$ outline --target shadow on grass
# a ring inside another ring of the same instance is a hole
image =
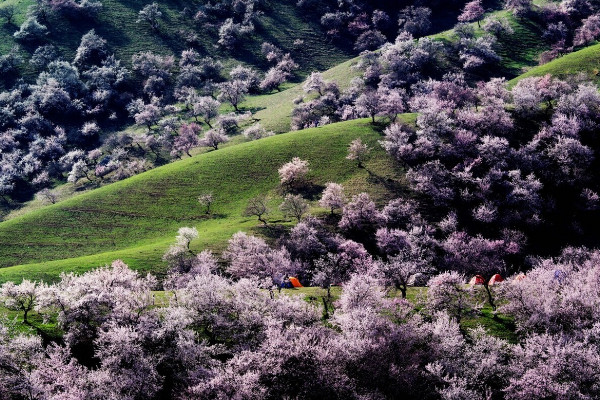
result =
[[[283,225],[279,224],[280,221],[271,221],[271,224],[257,226],[250,229],[253,232],[273,241],[278,239],[287,233],[287,228]]]
[[[308,200],[313,201],[319,198],[325,187],[321,185],[315,184],[311,182],[305,182],[293,187],[280,187],[279,191],[278,191],[281,196],[285,196],[287,194],[300,195],[304,198]]]
[[[219,213],[212,213],[212,212],[208,214],[205,213],[191,218],[191,219],[196,220],[203,220],[220,219],[224,219],[228,217],[228,215],[227,214]]]
[[[407,191],[405,186],[400,182],[393,179],[387,177],[381,176],[377,174],[365,167],[365,169],[369,175],[367,179],[368,182],[383,186],[388,190],[395,193],[401,193]]]
[[[254,107],[239,107],[240,111],[249,111],[253,114],[257,113],[259,111],[266,109],[266,107],[262,106],[258,106]],[[255,118],[253,119],[258,121],[261,119],[257,119]]]

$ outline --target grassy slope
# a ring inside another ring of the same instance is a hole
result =
[[[302,85],[294,84],[288,84],[287,89],[277,93],[250,97],[241,105],[242,109],[251,109],[255,111],[255,116],[266,129],[281,133],[289,131],[291,114],[293,107],[293,99],[303,94]],[[350,67],[358,62],[358,58],[353,58],[323,72],[324,79],[336,81],[342,89],[348,87],[352,78],[359,75],[359,72]],[[25,203],[19,208],[12,210],[3,216],[3,220],[9,220],[39,209],[49,204],[37,197]],[[53,189],[60,201],[70,198],[77,194],[77,190],[82,188],[74,188],[72,184],[64,184]],[[240,134],[221,147],[227,147],[236,145],[246,140]],[[146,131],[145,127],[130,126],[126,130],[129,134],[136,135]],[[205,148],[192,149],[193,155],[209,151]],[[228,111],[232,111],[232,107],[224,108]]]
[[[277,132],[285,132],[289,130],[290,126],[291,114],[294,107],[293,100],[298,97],[305,95],[301,84],[299,84],[277,93],[250,97],[242,105],[243,108],[250,109],[255,111],[255,117],[260,120],[261,125],[267,129]],[[349,87],[352,79],[360,75],[360,71],[353,69],[352,66],[358,63],[359,58],[353,58],[323,72],[324,79],[334,81],[343,89]]]
[[[389,179],[399,180],[392,170],[392,162],[380,148],[374,151],[373,157],[367,164],[369,171],[356,168],[353,163],[345,159],[348,143],[358,136],[375,148],[380,135],[366,120],[355,120],[308,130],[290,133],[226,148],[192,157],[83,194],[57,204],[48,206],[0,224],[0,266],[7,267],[19,264],[32,264],[0,269],[0,281],[30,279],[55,279],[62,270],[85,270],[121,258],[135,268],[158,272],[165,268],[159,257],[172,241],[180,226],[196,226],[202,235],[192,246],[196,249],[206,248],[221,249],[230,235],[241,229],[252,230],[268,235],[252,218],[240,217],[248,199],[262,193],[271,193],[274,209],[279,201],[277,168],[295,155],[307,159],[311,162],[310,179],[317,187],[331,181],[344,182],[350,194],[367,190],[380,200],[391,197]],[[217,198],[212,219],[205,218],[196,200],[198,194],[211,190]],[[273,221],[281,221],[281,216],[276,213],[271,217]],[[405,119],[412,120],[414,116],[408,115]]]
[[[529,20],[523,20],[514,17],[511,12],[503,10],[486,13],[486,17],[503,18],[507,19],[514,32],[512,35],[501,35],[498,39],[496,47],[497,54],[501,57],[500,63],[482,72],[486,75],[497,76],[503,76],[509,78],[520,75],[524,70],[532,67],[538,64],[539,55],[544,51],[548,49],[541,37],[543,28]],[[457,43],[458,38],[452,29],[431,36],[433,38],[449,44]],[[482,35],[486,33],[479,27],[477,23],[471,23],[475,30],[475,35]],[[456,64],[460,60],[454,60]]]
[[[600,44],[596,44],[566,55],[554,60],[544,65],[538,66],[519,76],[509,82],[511,86],[515,85],[521,79],[534,76],[542,76],[548,74],[563,78],[567,76],[582,73],[586,74],[595,80],[598,80],[598,75],[600,72]]]
[[[245,40],[239,48],[232,52],[217,49],[215,45],[218,38],[216,28],[207,28],[200,26],[190,19],[181,16],[180,12],[185,6],[195,9],[194,5],[184,0],[162,0],[158,2],[163,13],[163,19],[158,33],[152,33],[147,25],[136,23],[138,11],[149,2],[140,0],[103,0],[103,7],[96,20],[74,19],[63,18],[51,15],[47,24],[50,29],[48,42],[56,45],[64,57],[69,59],[73,57],[82,35],[93,28],[99,34],[107,40],[109,48],[114,52],[116,56],[128,64],[133,54],[142,51],[152,51],[164,54],[173,53],[177,54],[189,47],[181,38],[179,31],[192,31],[198,35],[198,42],[195,46],[200,52],[224,60],[227,65],[232,65],[236,60],[266,68],[266,63],[260,54],[260,47],[263,41],[269,41],[292,53],[293,58],[300,64],[302,72],[314,69],[324,70],[349,58],[351,53],[329,42],[323,34],[317,18],[296,7],[295,1],[285,0],[265,0],[263,10],[268,10],[256,25],[256,29],[250,40]],[[19,11],[12,26],[0,20],[0,53],[5,53],[15,44],[12,35],[23,21],[27,6],[33,4],[34,0],[5,0],[0,7],[10,4],[16,5]],[[24,46],[25,53],[34,51],[34,46]],[[297,39],[303,40],[303,44],[297,47],[292,43]],[[33,71],[25,69],[25,73],[32,77]]]
[[[505,35],[499,38],[497,52],[503,58],[499,66],[488,72],[496,76],[514,77],[522,73],[524,69],[537,65],[539,54],[548,48],[541,38],[542,29],[530,21],[517,19],[509,12],[502,10],[486,14],[500,17],[507,18],[514,31],[514,35]],[[297,97],[304,95],[301,84],[289,88],[279,93],[250,97],[242,106],[256,112],[256,116],[265,128],[277,132],[284,132],[289,130],[293,101]],[[347,88],[354,77],[360,76],[360,72],[351,67],[359,62],[358,56],[323,72],[324,79],[336,81],[342,90]],[[448,44],[454,43],[457,39],[452,29],[430,36],[434,39],[442,41]],[[484,34],[483,30],[479,29],[476,23],[472,23],[476,30],[477,34]]]
[[[516,18],[509,12],[501,11],[499,15],[507,18],[514,31],[513,35],[503,36],[498,40],[499,46],[498,53],[502,58],[500,65],[501,74],[508,78],[522,73],[527,69],[538,64],[539,56],[543,51],[548,50],[548,46],[541,37],[544,28],[528,20],[520,20]]]

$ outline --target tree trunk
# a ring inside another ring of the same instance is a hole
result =
[[[487,293],[488,299],[488,301],[494,312],[496,311],[496,306],[490,289],[488,284],[487,283],[483,283],[485,284],[483,285]]]
[[[322,299],[323,304],[324,308],[324,318],[327,319],[329,318],[328,305],[328,301],[327,301],[325,296],[323,296]]]
[[[407,298],[406,297],[407,287],[399,282],[397,281],[395,281],[394,285],[396,289],[396,290],[400,290],[403,299]]]

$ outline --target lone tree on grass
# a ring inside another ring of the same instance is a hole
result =
[[[462,12],[458,17],[458,21],[463,22],[468,22],[477,21],[478,26],[481,27],[480,22],[485,12],[485,11],[481,4],[481,0],[474,0],[466,4]]]
[[[27,280],[23,280],[21,284],[17,285],[13,282],[5,282],[0,290],[0,297],[6,308],[10,310],[23,312],[23,320],[25,324],[29,324],[28,319],[28,313],[33,310],[37,302],[37,298],[39,293],[39,287],[37,283]]]
[[[205,194],[201,194],[198,198],[198,201],[201,206],[206,207],[206,214],[210,214],[210,208],[215,199],[212,193],[203,193]]]
[[[57,194],[49,189],[45,188],[38,192],[38,196],[43,200],[52,204],[54,204],[57,202],[58,198]]]
[[[185,152],[191,158],[190,150],[200,144],[200,140],[198,134],[202,129],[198,124],[192,123],[185,123],[181,125],[179,131],[179,135],[175,139],[173,145],[173,150],[178,154]]]
[[[343,192],[343,186],[337,183],[329,182],[324,190],[321,198],[319,201],[319,206],[330,209],[333,216],[334,210],[343,208],[346,201],[345,196]]]
[[[267,221],[263,217],[269,214],[270,210],[268,206],[268,201],[269,199],[265,196],[258,196],[249,200],[248,204],[243,214],[245,216],[257,216],[259,221],[266,225],[267,225]]]
[[[309,171],[309,162],[298,157],[294,157],[290,162],[284,164],[278,171],[280,178],[281,185],[289,188],[293,188],[303,181],[305,177]]]
[[[351,142],[348,149],[348,154],[346,158],[350,160],[354,160],[357,161],[357,165],[359,168],[363,168],[363,161],[365,161],[371,149],[365,144],[364,144],[360,138],[358,138]]]
[[[220,90],[220,94],[218,96],[218,100],[223,102],[224,101],[228,102],[234,107],[235,111],[239,111],[238,105],[243,102],[246,96],[249,91],[248,85],[246,82],[239,80],[232,80],[234,81],[225,82],[219,85]]]
[[[289,194],[285,196],[284,200],[280,206],[280,210],[287,216],[292,216],[296,218],[299,223],[303,215],[307,213],[309,209],[309,205],[307,201],[303,199],[301,195],[295,195]]]
[[[221,128],[214,128],[216,129],[211,129],[206,132],[204,137],[200,141],[201,146],[211,147],[215,150],[218,150],[218,145],[228,141],[229,137],[225,134]]]
[[[423,272],[425,268],[418,262],[410,259],[412,257],[406,257],[406,251],[395,257],[390,257],[388,261],[380,264],[380,269],[386,286],[393,286],[396,290],[400,290],[402,298],[406,298],[407,288],[411,277],[416,274]]]
[[[212,129],[213,127],[210,121],[218,116],[219,112],[220,102],[216,100],[209,96],[202,96],[197,99],[193,104],[193,115],[197,122],[200,116],[204,122]]]
[[[157,31],[159,27],[159,20],[162,16],[162,12],[160,11],[156,2],[146,5],[143,9],[139,11],[138,16],[137,23],[146,22],[148,23],[153,31]]]

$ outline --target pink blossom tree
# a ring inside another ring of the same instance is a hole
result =
[[[197,122],[200,116],[204,122],[210,127],[208,128],[213,128],[210,121],[217,117],[219,113],[220,102],[209,96],[203,96],[196,99],[192,106],[193,108],[193,115]]]
[[[42,288],[35,282],[27,280],[23,280],[19,285],[12,282],[7,282],[3,284],[0,290],[0,299],[6,308],[10,310],[18,311],[23,313],[23,322],[26,324],[30,324],[28,320],[28,313],[35,309],[37,303],[37,299]]]
[[[375,226],[381,221],[381,214],[377,209],[375,204],[367,193],[360,193],[360,194],[353,196],[351,201],[343,207],[342,217],[339,223],[339,227],[345,230],[360,230]]]
[[[200,145],[200,140],[198,136],[202,129],[198,124],[194,123],[185,123],[181,125],[179,131],[179,135],[174,139],[171,155],[179,155],[183,152],[191,157],[190,151],[191,149]]]
[[[218,150],[218,146],[223,143],[229,142],[229,138],[224,132],[221,128],[214,128],[207,131],[204,136],[199,142],[199,144],[204,146],[211,147],[215,150]]]
[[[477,21],[479,27],[481,26],[480,21],[484,15],[485,11],[481,3],[481,0],[474,0],[465,4],[461,14],[458,17],[458,21],[464,22],[468,22]]]
[[[298,157],[294,157],[290,162],[284,164],[279,168],[278,172],[280,177],[280,181],[282,185],[286,187],[291,189],[296,187],[303,182],[305,178],[309,171],[309,162]]]
[[[219,85],[220,91],[218,98],[219,101],[224,101],[228,102],[233,106],[236,111],[239,111],[239,105],[245,98],[249,90],[248,85],[245,81],[237,80],[232,80],[234,81],[225,82]]]
[[[342,185],[332,182],[328,182],[325,188],[319,201],[319,206],[330,209],[332,216],[335,209],[340,209],[344,206],[346,199],[343,191],[344,189]]]
[[[587,18],[582,21],[582,26],[577,29],[575,33],[575,38],[573,39],[573,43],[578,46],[587,44],[598,38],[600,35],[600,15],[596,14]]]
[[[350,160],[355,160],[359,168],[363,168],[363,162],[367,159],[370,149],[366,144],[362,142],[361,138],[353,140],[350,144],[348,148],[348,154],[346,158]]]
[[[433,311],[445,311],[451,316],[459,321],[463,317],[473,310],[474,305],[472,289],[465,287],[466,280],[464,276],[456,272],[453,271],[449,272],[445,272],[433,277],[428,283],[427,302],[427,307]]]
[[[289,254],[286,249],[272,250],[263,239],[253,236],[248,235],[243,232],[238,232],[231,237],[227,249],[224,253],[224,258],[230,262],[227,270],[232,276],[238,278],[255,276],[261,278],[268,278],[274,283],[282,283],[282,276],[296,273],[298,267],[291,260]]]

